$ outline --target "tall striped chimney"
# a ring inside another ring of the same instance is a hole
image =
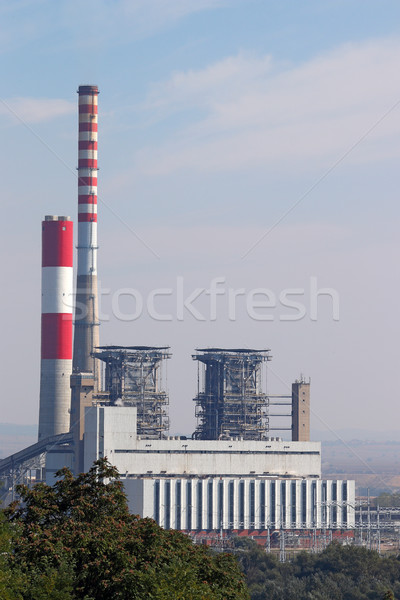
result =
[[[92,372],[96,383],[96,366],[92,354],[94,348],[99,345],[97,278],[97,169],[98,93],[98,86],[84,85],[78,88],[79,102],[79,134],[78,157],[78,247],[77,280],[74,338],[73,367],[74,372]]]
[[[72,370],[72,316],[73,294],[73,224],[69,216],[46,216],[42,224],[42,305],[41,328],[41,374],[40,383],[39,440],[54,435],[68,432],[70,417],[70,378]]]

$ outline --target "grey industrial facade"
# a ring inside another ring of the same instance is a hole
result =
[[[354,481],[338,481],[314,479],[297,479],[293,480],[243,477],[194,477],[154,478],[144,477],[125,481],[131,512],[155,519],[163,527],[191,531],[231,530],[302,529],[352,529],[355,523],[354,498]]]
[[[321,480],[321,455],[319,442],[286,442],[277,438],[253,441],[237,439],[221,440],[191,440],[179,436],[160,440],[144,439],[136,434],[136,407],[94,406],[86,409],[83,445],[85,471],[99,458],[105,456],[119,469],[131,511],[143,517],[153,518],[164,527],[190,531],[213,530],[231,531],[245,529],[352,529],[355,521],[355,481]],[[67,447],[65,455],[60,448],[48,455],[48,472],[49,484],[57,468],[73,459]]]

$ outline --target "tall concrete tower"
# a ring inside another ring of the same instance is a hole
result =
[[[84,85],[78,88],[79,100],[79,134],[78,157],[78,246],[77,279],[73,360],[73,372],[89,372],[93,374],[96,390],[97,386],[96,365],[92,355],[93,349],[99,345],[98,301],[97,286],[97,148],[98,122],[98,86]]]
[[[302,377],[292,384],[292,441],[310,441],[310,382],[306,383]]]
[[[69,216],[46,216],[42,224],[42,306],[41,329],[41,367],[39,423],[39,440],[68,431],[70,418],[70,377],[72,370],[72,316],[73,294],[73,224]]]

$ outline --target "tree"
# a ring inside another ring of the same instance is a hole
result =
[[[193,545],[189,538],[182,533],[162,529],[153,520],[140,518],[129,513],[125,494],[117,470],[102,458],[89,471],[75,478],[67,468],[56,474],[60,478],[53,487],[39,483],[31,489],[20,485],[18,491],[22,502],[13,504],[5,511],[8,521],[15,530],[13,552],[8,561],[13,571],[21,574],[34,590],[41,583],[47,586],[49,595],[34,595],[25,587],[20,597],[24,600],[64,599],[101,600],[108,597],[114,600],[155,599],[232,600],[249,598],[240,569],[234,557],[224,554],[214,554],[207,548]]]
[[[375,500],[375,505],[379,505],[381,507],[400,507],[400,493],[392,493],[382,492]]]
[[[3,515],[0,515],[0,597],[3,600],[11,600],[18,599],[15,582],[13,582],[13,573],[8,561],[11,549],[11,533],[10,528]]]
[[[400,557],[389,556],[381,557],[377,552],[354,546],[343,546],[336,542],[332,543],[320,555],[302,552],[296,555],[290,563],[279,563],[277,557],[267,553],[249,539],[244,544],[239,537],[235,544],[239,552],[240,561],[244,571],[252,600],[334,600],[375,600],[379,598],[388,600],[400,597]]]

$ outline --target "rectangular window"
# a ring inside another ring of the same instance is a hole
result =
[[[204,482],[200,481],[197,484],[197,530],[201,530],[203,525],[202,522],[203,500],[202,493],[203,489],[203,483]]]
[[[171,502],[171,482],[166,480],[164,489],[165,493],[165,516],[164,520],[165,524],[165,529],[170,529],[171,524],[170,520]]]
[[[276,493],[275,482],[271,482],[270,487],[271,506],[270,509],[270,523],[272,527],[276,526]]]
[[[265,481],[260,482],[260,528],[264,530],[266,526],[265,522],[266,516],[265,506],[266,502],[265,503],[266,498],[265,491]]]
[[[156,479],[154,489],[154,510],[155,520],[159,525],[160,523],[160,481]]]
[[[244,485],[244,481],[240,481],[239,484],[239,528],[242,529],[244,528],[244,520],[245,512],[244,508],[245,500]]]
[[[342,500],[347,503],[348,498],[347,487],[347,482],[345,481],[343,482],[342,493]],[[342,521],[343,525],[347,525],[347,504],[344,504],[342,508]]]
[[[327,483],[323,481],[322,486],[322,521],[324,525],[327,525],[327,517],[328,513],[327,508]]]
[[[301,508],[302,512],[302,516],[301,520],[304,527],[307,521],[307,486],[306,482],[302,482],[302,486],[301,491],[302,499]]]
[[[296,491],[296,482],[291,482],[291,519],[292,527],[296,527],[297,523],[297,512]]]
[[[280,513],[282,524],[281,522],[281,526],[285,526],[286,522],[286,482],[284,481],[282,482],[281,483],[281,513]]]
[[[186,509],[186,513],[187,519],[186,528],[188,531],[192,530],[192,482],[188,480],[187,485],[187,494]]]
[[[176,529],[179,530],[181,529],[181,515],[182,511],[181,498],[181,490],[182,486],[181,481],[177,481],[176,484],[175,492],[176,500],[176,516],[175,514],[176,520]]]
[[[316,510],[317,504],[317,499],[316,482],[314,481],[313,480],[311,489],[312,491],[312,499],[311,503],[312,515],[312,524],[315,528],[316,524],[317,516]]]
[[[337,525],[337,503],[336,505],[337,499],[337,482],[333,482],[332,487],[332,523],[333,525]]]
[[[208,529],[211,530],[213,529],[213,481],[209,481],[208,484]]]
[[[234,524],[234,482],[230,480],[229,485],[229,512],[228,510],[229,526],[231,528],[233,528]]]
[[[253,529],[255,528],[255,482],[251,480],[250,485],[250,528]]]
[[[218,488],[218,526],[221,530],[223,527],[223,522],[224,500],[224,490],[223,481],[219,481]]]

